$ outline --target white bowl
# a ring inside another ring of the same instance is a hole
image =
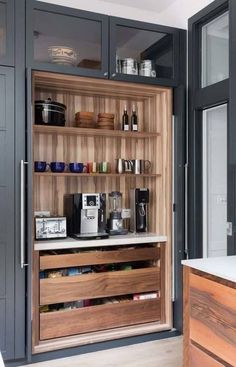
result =
[[[56,63],[63,62],[69,62],[67,63],[75,64],[77,60],[77,55],[74,49],[69,47],[63,46],[52,46],[48,47],[48,53],[51,60]]]

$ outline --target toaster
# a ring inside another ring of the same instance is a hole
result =
[[[35,220],[35,239],[38,240],[47,239],[66,238],[67,234],[66,217],[36,217]]]

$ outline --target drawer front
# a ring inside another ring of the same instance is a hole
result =
[[[195,346],[191,344],[190,345],[190,362],[189,367],[224,367],[224,365],[207,354]]]
[[[223,360],[236,367],[236,289],[231,288],[216,282],[191,273],[190,276],[190,339],[196,342]]]
[[[115,304],[89,307],[67,311],[61,311],[42,314],[40,316],[40,339],[42,340],[77,334],[131,325],[155,321],[160,321],[160,300],[146,300],[144,301],[133,301]]]
[[[57,303],[96,298],[100,298],[121,295],[154,291],[160,290],[160,273],[158,268],[149,268],[126,271],[119,271],[88,274],[84,274],[76,276],[70,276],[51,279],[40,279],[40,305],[53,304]]]
[[[156,247],[151,248],[129,249],[123,249],[111,251],[99,251],[79,253],[72,254],[56,255],[40,256],[40,269],[44,270],[47,269],[52,269],[79,266],[93,265],[114,263],[118,263],[134,261],[154,260],[158,260],[160,257],[160,249]]]

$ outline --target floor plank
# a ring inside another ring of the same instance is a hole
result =
[[[182,367],[182,337],[175,337],[162,340],[149,342],[107,350],[90,353],[51,361],[32,364],[26,366],[29,367],[84,367],[89,367],[93,366],[100,367],[155,367]]]

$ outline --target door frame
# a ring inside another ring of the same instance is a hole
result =
[[[188,178],[187,206],[186,219],[188,231],[186,238],[186,258],[199,258],[203,257],[203,220],[202,216],[203,210],[203,199],[202,154],[202,120],[203,110],[221,105],[226,103],[229,105],[231,101],[230,96],[230,86],[231,74],[230,78],[203,88],[201,86],[201,27],[219,16],[228,10],[231,15],[231,0],[217,0],[189,19],[188,26],[188,87],[189,85],[188,100],[189,104],[188,117]],[[229,149],[229,145],[231,115],[228,113],[228,145],[227,149]],[[232,20],[230,14],[230,39],[231,37]],[[228,182],[230,182],[229,161],[228,159]],[[227,219],[232,218],[232,214],[228,209]],[[228,192],[232,192],[228,185]],[[236,71],[235,73],[235,81],[236,79]],[[230,252],[228,247],[228,254]]]

